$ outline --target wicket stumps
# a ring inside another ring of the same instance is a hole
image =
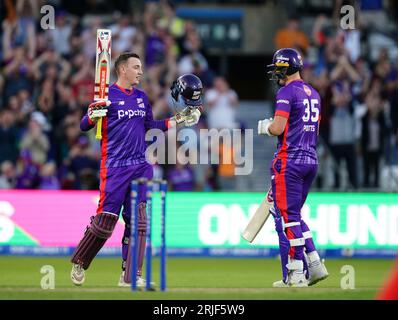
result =
[[[138,193],[139,185],[146,185],[147,189],[147,220],[146,243],[146,257],[145,261],[146,271],[146,290],[154,290],[151,286],[152,268],[152,214],[154,185],[158,185],[161,197],[161,230],[160,259],[160,291],[166,291],[166,236],[165,231],[166,209],[166,205],[167,181],[155,179],[151,180],[140,178],[132,181],[131,187],[132,197],[131,235],[130,239],[131,261],[132,265],[131,272],[131,287],[132,291],[137,291],[138,249],[138,233],[137,229],[138,223]]]

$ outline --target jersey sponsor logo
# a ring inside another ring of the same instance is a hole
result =
[[[130,110],[118,110],[118,119],[120,119],[126,116],[130,119],[130,118],[137,117],[145,117],[146,113],[146,111],[144,110],[134,110],[128,109]]]
[[[143,101],[143,98],[138,98],[136,99],[138,107],[144,109],[145,109],[145,105]]]
[[[125,101],[120,101],[119,100],[118,105],[124,105],[125,103]]]
[[[288,100],[283,99],[279,99],[278,101],[277,99],[277,105],[279,103],[286,104],[290,104],[290,101]]]
[[[305,92],[308,96],[311,96],[312,92],[310,88],[308,86],[304,85],[303,84],[303,88]]]

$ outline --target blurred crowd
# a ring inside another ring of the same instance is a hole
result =
[[[355,29],[342,29],[340,9],[343,4],[350,4],[350,1],[335,1],[334,15],[328,16],[321,14],[315,17],[311,33],[305,33],[300,28],[300,17],[292,15],[289,19],[287,25],[276,33],[275,40],[276,47],[295,47],[303,53],[304,63],[303,78],[320,92],[322,103],[319,152],[320,162],[317,186],[322,189],[330,172],[332,172],[331,189],[355,190],[359,188],[369,188],[376,189],[382,187],[381,182],[384,182],[383,189],[388,189],[387,183],[393,179],[398,180],[397,168],[398,164],[398,47],[391,39],[396,38],[396,25],[391,22],[382,1],[351,1],[355,9]],[[342,176],[346,177],[344,187],[342,183]]]
[[[40,24],[40,0],[5,0],[1,27],[0,68],[0,188],[43,189],[97,189],[99,184],[100,147],[94,136],[96,132],[80,133],[79,123],[93,97],[96,29],[108,27],[113,33],[112,58],[126,51],[134,51],[140,55],[144,68],[141,88],[147,93],[153,108],[154,117],[158,119],[170,116],[175,112],[169,93],[171,82],[183,73],[193,73],[200,77],[205,87],[205,113],[196,129],[206,128],[227,129],[241,128],[245,126],[237,120],[236,111],[239,105],[239,97],[225,78],[216,74],[209,66],[208,55],[193,22],[176,17],[176,8],[169,1],[146,2],[142,14],[134,15],[116,12],[102,16],[90,15],[76,16],[55,2],[55,29],[43,29]],[[318,15],[312,24],[310,32],[301,30],[301,22],[298,16],[291,16],[286,26],[275,33],[275,47],[295,47],[303,53],[305,64],[302,76],[320,92],[322,99],[321,143],[319,148],[320,164],[318,186],[323,187],[329,167],[334,171],[333,188],[341,188],[342,168],[346,168],[348,187],[354,189],[365,187],[376,188],[380,186],[380,175],[385,167],[398,164],[398,55],[391,56],[392,48],[382,48],[392,29],[386,28],[392,23],[380,1],[364,2],[373,4],[370,11],[363,4],[354,30],[342,30],[339,9],[343,2],[335,0],[336,8],[334,16]],[[171,190],[234,190],[234,164],[189,166],[178,163],[174,165],[155,165],[156,177],[168,178]],[[221,145],[219,159],[231,158],[236,150],[225,148]],[[111,83],[115,82],[115,74],[111,75]],[[377,31],[382,31],[383,39]]]
[[[194,73],[200,77],[205,87],[209,106],[198,128],[235,128],[234,110],[238,104],[237,94],[230,88],[226,79],[217,75],[210,69],[205,49],[193,23],[176,17],[174,5],[169,1],[147,2],[139,21],[132,15],[115,12],[112,17],[89,15],[78,17],[69,13],[62,8],[55,6],[55,29],[42,29],[40,22],[40,1],[28,0],[5,0],[5,16],[2,23],[0,58],[1,63],[0,84],[0,188],[49,189],[97,189],[99,182],[98,172],[101,147],[94,137],[94,132],[86,133],[80,132],[79,123],[93,97],[96,30],[105,27],[112,30],[112,57],[117,57],[121,52],[132,51],[140,55],[144,68],[144,76],[140,87],[147,93],[153,108],[154,117],[158,119],[170,116],[175,112],[170,96],[170,84],[181,74]],[[210,190],[219,189],[218,176],[219,166],[197,166],[195,171],[190,165],[155,166],[156,174],[168,179],[172,190]],[[116,80],[115,73],[111,75],[111,84]],[[220,112],[225,116],[219,119]]]

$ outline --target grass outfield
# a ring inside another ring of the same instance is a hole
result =
[[[393,264],[393,260],[373,259],[361,259],[327,260],[326,264],[330,274],[329,278],[319,283],[313,287],[294,289],[279,288],[275,289],[271,287],[272,283],[280,278],[280,262],[272,259],[235,259],[213,258],[168,258],[167,264],[168,278],[168,285],[167,292],[138,292],[132,293],[129,288],[120,288],[116,286],[120,273],[120,259],[114,258],[96,258],[86,274],[86,281],[83,287],[76,287],[71,283],[69,276],[71,265],[66,257],[21,257],[1,256],[0,261],[0,299],[154,299],[255,299],[373,299],[388,275]],[[39,286],[43,275],[39,272],[43,265],[52,265],[55,269],[55,290],[44,290]],[[339,285],[343,275],[340,268],[345,265],[352,265],[355,269],[355,290],[342,290]],[[158,275],[159,261],[155,258],[154,265],[154,280],[159,284]]]

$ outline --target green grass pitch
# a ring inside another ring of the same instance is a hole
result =
[[[167,263],[167,292],[147,292],[143,291],[132,293],[129,288],[118,288],[117,284],[120,274],[120,259],[97,257],[86,273],[86,283],[81,287],[75,287],[71,282],[69,276],[71,265],[68,257],[20,257],[2,256],[0,260],[0,299],[148,299],[152,300],[183,299],[259,299],[263,300],[270,299],[374,299],[380,287],[388,277],[394,261],[381,259],[330,259],[325,262],[330,274],[329,278],[312,287],[306,288],[272,288],[272,282],[280,279],[280,262],[275,259],[238,259],[216,258],[181,258],[169,257]],[[43,265],[52,265],[55,270],[55,289],[49,290],[43,290],[40,285],[43,275],[39,271]],[[340,284],[343,277],[341,270],[344,265],[350,265],[354,267],[355,273],[355,289],[341,289]],[[153,271],[154,280],[159,284],[159,260],[154,258]]]

